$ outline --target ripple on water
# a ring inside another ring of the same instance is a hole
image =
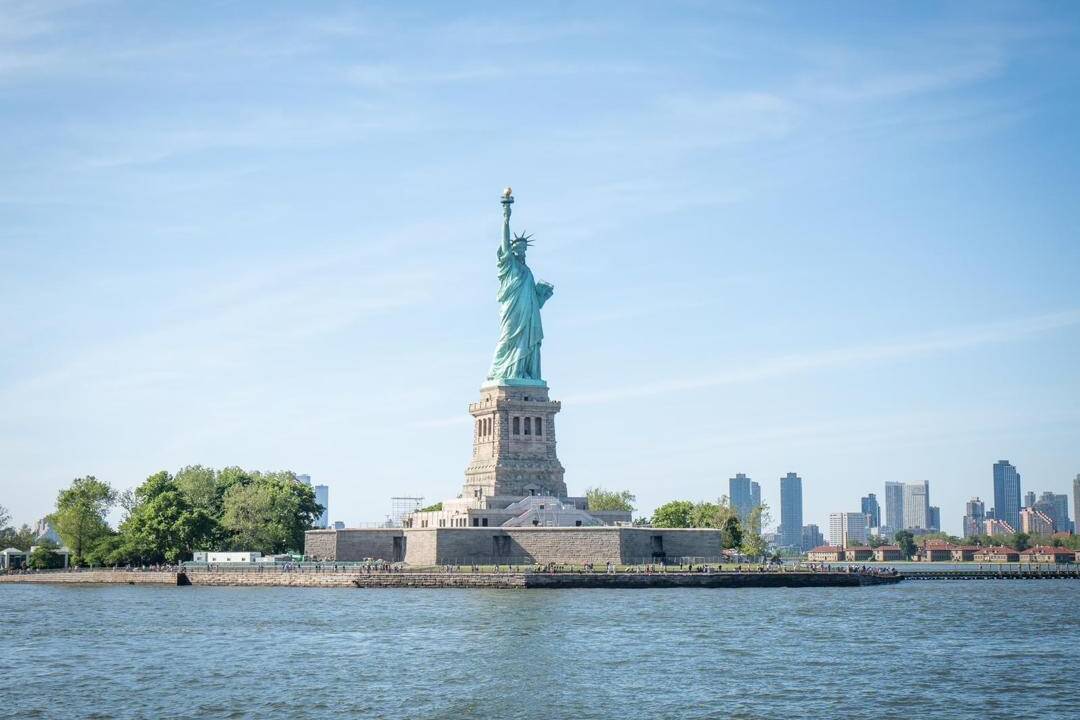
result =
[[[1023,707],[1025,715],[1052,720],[1074,716],[1075,705],[1068,685],[1058,681],[1080,646],[1080,581],[1032,583],[939,581],[870,588],[724,590],[374,591],[255,588],[52,587],[7,585],[0,588],[0,608],[7,623],[0,647],[0,669],[18,669],[19,682],[0,689],[0,717],[173,718],[492,717],[531,719],[623,717],[735,718],[989,718]]]

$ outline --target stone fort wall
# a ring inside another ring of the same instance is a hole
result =
[[[311,558],[319,560],[359,561],[369,558],[395,562],[403,560],[405,544],[403,530],[399,528],[388,528],[370,529],[323,530],[313,530],[305,532],[305,543],[304,554]]]
[[[381,530],[355,529],[309,531],[306,536],[305,555],[333,561],[358,561],[368,558],[396,561],[402,559],[412,566],[423,567],[447,564],[536,563],[574,563],[617,564],[658,562],[664,558],[671,560],[686,557],[714,559],[721,555],[720,531],[705,529],[673,529],[618,527],[592,527],[484,528],[463,527]],[[395,548],[394,537],[401,538]]]

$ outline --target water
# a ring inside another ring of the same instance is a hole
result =
[[[1044,720],[1080,717],[1073,676],[1080,648],[1080,581],[925,581],[882,587],[821,589],[492,591],[0,585],[0,671],[0,717],[25,718],[522,718],[971,718],[1038,717]]]

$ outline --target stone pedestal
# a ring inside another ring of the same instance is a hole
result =
[[[518,380],[512,384],[489,384],[481,388],[480,402],[469,405],[469,412],[474,418],[474,443],[472,460],[466,470],[462,499],[472,501],[479,508],[499,507],[504,497],[508,502],[529,495],[549,495],[564,499],[567,495],[563,467],[557,458],[554,418],[561,408],[561,402],[551,400],[545,383],[523,384]]]

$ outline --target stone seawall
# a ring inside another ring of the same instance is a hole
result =
[[[686,587],[709,588],[848,587],[897,583],[903,578],[841,573],[571,573],[465,573],[419,572],[362,574],[348,573],[271,573],[193,572],[186,575],[190,584],[206,586],[260,586],[398,588],[554,589],[559,588],[663,588]]]
[[[530,573],[525,575],[525,588],[672,588],[676,587],[705,588],[781,588],[816,587],[851,587],[869,585],[892,584],[903,579],[899,576],[878,576],[842,573],[658,573],[654,574],[636,573],[597,574],[583,573]]]
[[[140,584],[251,587],[327,587],[375,589],[382,588],[462,588],[485,589],[663,588],[684,587],[710,588],[847,587],[898,582],[903,578],[841,573],[573,573],[466,573],[420,572],[359,574],[350,572],[190,572],[184,573],[144,572],[81,571],[75,572],[0,576],[0,583]]]
[[[273,573],[225,572],[189,572],[186,577],[192,586],[261,586],[393,588],[525,588],[525,573],[454,573],[434,572],[382,573],[362,574],[343,572],[319,572],[315,573],[297,572]]]
[[[181,584],[180,573],[172,572],[135,572],[100,570],[88,570],[71,572],[49,572],[21,574],[0,575],[0,583],[45,583],[68,584],[132,584],[177,585]]]

